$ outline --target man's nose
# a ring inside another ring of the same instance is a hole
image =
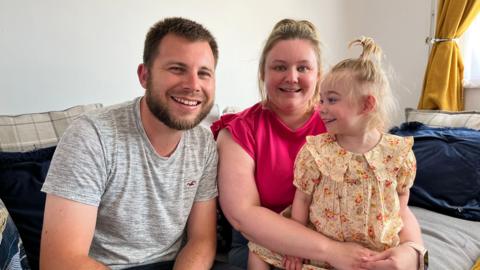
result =
[[[199,78],[197,73],[195,72],[189,72],[185,75],[184,86],[183,88],[192,91],[200,91],[200,78]]]

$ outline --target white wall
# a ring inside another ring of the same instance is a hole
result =
[[[387,63],[393,70],[392,87],[399,101],[400,108],[412,107],[416,109],[422,89],[425,69],[429,54],[429,48],[424,42],[426,37],[430,35],[431,15],[437,5],[437,1],[432,5],[433,0],[369,0],[355,1],[343,0],[348,3],[345,16],[348,24],[347,33],[349,38],[361,35],[371,36],[381,45],[387,58]],[[465,89],[465,110],[480,110],[480,88]],[[404,121],[404,113],[402,109],[395,118],[397,124]],[[344,55],[346,51],[339,54]]]
[[[480,88],[468,88],[467,90],[466,88],[464,94],[465,98],[465,110],[473,110],[480,111]]]
[[[141,62],[144,37],[150,26],[161,18],[171,16],[183,16],[196,20],[209,28],[216,37],[220,47],[220,58],[217,70],[217,102],[222,106],[235,105],[244,108],[258,101],[256,74],[260,50],[274,23],[285,17],[310,20],[317,25],[324,45],[324,58],[326,66],[333,64],[347,56],[358,55],[358,50],[347,50],[346,46],[350,40],[361,35],[372,36],[382,47],[387,57],[387,62],[396,73],[392,86],[398,97],[401,108],[416,107],[421,91],[428,50],[423,40],[429,35],[431,6],[431,0],[360,0],[250,0],[236,1],[214,0],[199,1],[191,0],[160,1],[156,0],[82,0],[41,0],[0,0],[0,114],[17,114],[62,109],[79,104],[100,102],[106,105],[124,101],[143,94],[143,90],[137,82],[136,73],[137,65]],[[467,109],[478,109],[480,94],[467,94]],[[396,123],[403,121],[403,111],[395,116]]]
[[[385,65],[391,69],[391,77],[392,89],[397,97],[401,110],[394,118],[396,123],[404,122],[404,113],[403,108],[408,107],[416,108],[421,92],[426,64],[428,59],[428,47],[425,43],[425,38],[429,36],[430,26],[431,0],[373,0],[351,1],[346,0],[349,4],[345,16],[349,26],[348,31],[349,39],[362,35],[373,37],[382,48],[386,57]],[[341,44],[346,44],[346,40]],[[355,55],[359,55],[357,50]]]
[[[341,37],[346,29],[343,3],[330,0],[250,0],[234,1],[212,0],[203,1],[113,0],[41,0],[0,0],[0,114],[14,114],[63,109],[74,105],[99,102],[107,105],[123,101],[143,94],[143,90],[137,81],[136,69],[142,58],[144,37],[150,26],[163,17],[180,16],[191,18],[205,25],[216,36],[220,49],[220,58],[217,70],[217,102],[220,106],[235,105],[245,108],[258,100],[256,76],[258,58],[264,40],[275,23],[285,17],[306,18],[318,25],[323,39],[331,41]],[[326,57],[337,54],[336,47],[326,47]]]

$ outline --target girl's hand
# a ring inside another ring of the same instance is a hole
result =
[[[358,244],[350,242],[341,242],[333,241],[328,251],[328,258],[332,258],[326,262],[330,263],[335,269],[342,270],[365,270],[369,268],[364,267],[365,262],[369,261],[371,257],[377,254],[377,252],[373,251]]]
[[[405,270],[418,269],[418,252],[412,248],[406,245],[399,245],[399,246],[386,250],[376,255],[369,258],[368,261],[363,264],[363,268],[371,270]]]
[[[303,263],[303,259],[298,257],[293,256],[285,255],[283,260],[283,264],[286,270],[301,270],[302,268]]]

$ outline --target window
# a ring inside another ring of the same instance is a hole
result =
[[[459,43],[462,54],[464,65],[464,88],[480,88],[480,17],[478,14],[476,18],[461,38]]]

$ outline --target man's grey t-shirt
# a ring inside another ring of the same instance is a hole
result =
[[[82,116],[72,123],[63,136],[56,150],[42,191],[85,204],[99,207],[94,235],[90,251],[90,256],[114,269],[119,269],[149,263],[174,259],[181,246],[189,213],[194,202],[209,200],[217,196],[216,176],[217,170],[217,154],[216,145],[210,131],[199,126],[184,132],[177,147],[170,157],[166,158],[158,155],[148,139],[140,119],[140,97],[132,101],[102,109]]]

